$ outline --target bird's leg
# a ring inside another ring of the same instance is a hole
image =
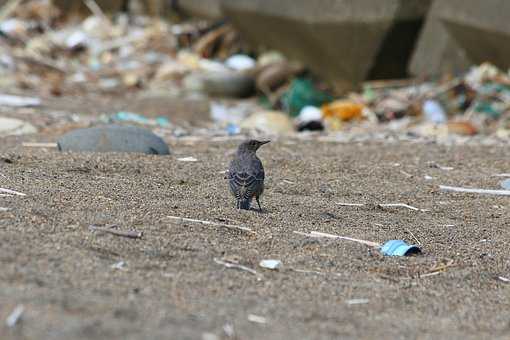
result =
[[[259,197],[256,197],[256,201],[258,205],[259,209],[259,212],[262,212],[261,203],[260,205]]]

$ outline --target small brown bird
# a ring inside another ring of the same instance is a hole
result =
[[[265,141],[249,140],[240,144],[233,159],[230,164],[228,176],[230,189],[237,201],[237,208],[249,210],[253,198],[255,197],[260,211],[262,211],[259,199],[264,190],[264,181],[265,175],[263,166],[261,160],[257,157],[256,152],[261,146],[271,141]]]

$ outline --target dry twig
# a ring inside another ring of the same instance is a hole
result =
[[[251,233],[255,233],[250,228],[242,226],[232,225],[203,220],[193,219],[175,216],[168,216],[166,217],[174,220],[178,220],[182,222],[189,222],[198,224],[222,227],[234,230],[240,230]]]
[[[136,238],[134,239],[142,238],[143,234],[143,232],[133,231],[124,231],[118,230],[111,228],[114,226],[106,227],[101,227],[93,225],[89,225],[89,230],[94,231],[102,232],[112,234],[118,236],[130,238]]]
[[[493,195],[506,196],[510,196],[510,190],[494,190],[488,189],[468,188],[456,187],[440,185],[440,189],[444,191],[458,192],[463,193],[471,193],[482,194]]]

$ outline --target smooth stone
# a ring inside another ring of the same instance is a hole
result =
[[[167,144],[159,137],[149,130],[143,128],[131,126],[108,125],[106,126],[80,129],[74,130],[62,136],[57,142],[59,151],[94,152],[117,152],[140,153],[159,155],[166,155],[170,154]]]

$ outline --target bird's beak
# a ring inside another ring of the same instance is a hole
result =
[[[267,141],[260,141],[259,144],[262,145],[272,142],[269,140],[265,140]]]

